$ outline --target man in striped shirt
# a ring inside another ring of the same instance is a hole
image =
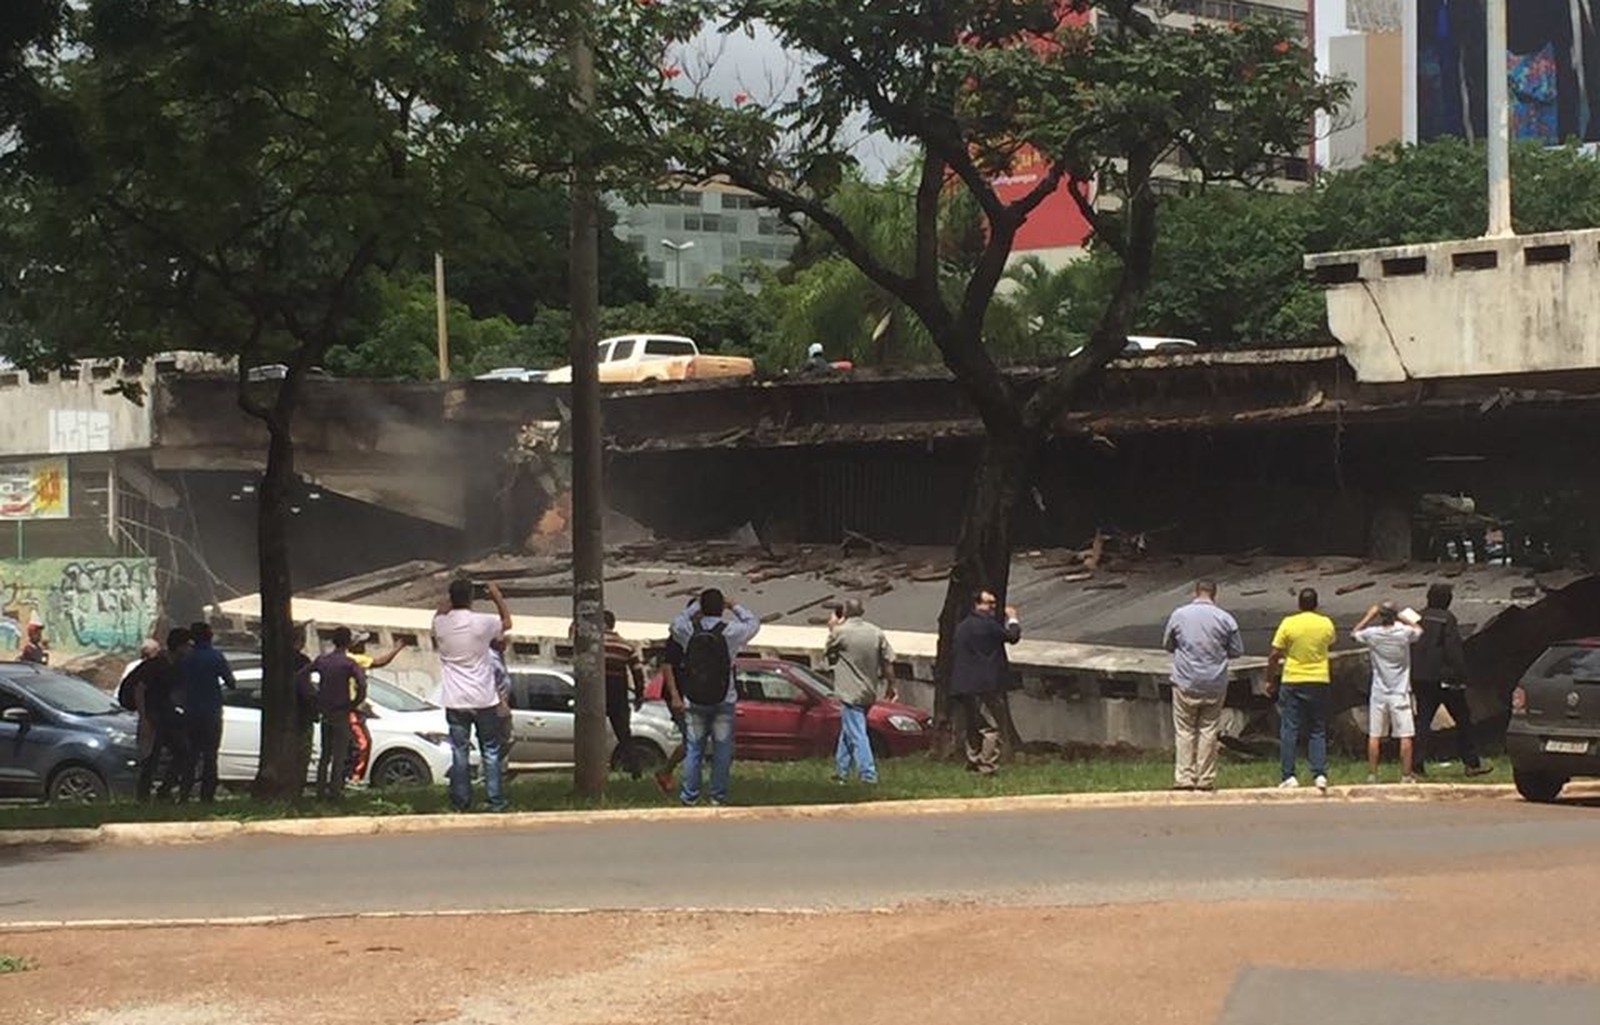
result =
[[[635,781],[642,777],[637,750],[632,742],[631,713],[643,706],[645,682],[642,659],[638,648],[620,636],[616,630],[616,616],[611,610],[605,610],[604,660],[606,687],[606,713],[616,739],[624,768]]]

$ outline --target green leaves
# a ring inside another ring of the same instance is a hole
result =
[[[563,176],[578,148],[593,146],[613,175],[654,177],[662,164],[651,136],[633,114],[668,92],[656,73],[662,51],[696,17],[692,5],[602,4],[590,30],[606,40],[604,88],[617,119],[580,119],[569,103],[567,46],[588,6],[569,0],[168,0],[154,3],[97,0],[82,6],[45,88],[60,131],[24,133],[3,169],[0,194],[11,215],[0,228],[0,308],[11,350],[32,360],[130,354],[189,347],[274,361],[344,343],[373,304],[374,271],[423,264],[433,252],[490,253],[503,265],[548,234],[519,233],[522,199],[534,185]]]

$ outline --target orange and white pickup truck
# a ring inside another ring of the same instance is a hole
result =
[[[635,334],[604,339],[599,344],[599,380],[603,383],[625,383],[749,377],[755,374],[754,361],[748,358],[700,354],[696,342],[686,337],[669,335]],[[545,379],[546,383],[571,384],[572,367],[564,366],[551,371]]]

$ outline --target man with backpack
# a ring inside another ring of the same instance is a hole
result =
[[[685,703],[686,751],[680,801],[687,806],[698,804],[702,782],[702,766],[708,739],[712,749],[710,803],[719,806],[727,804],[734,750],[734,724],[737,695],[733,665],[740,651],[759,633],[761,619],[739,604],[729,606],[721,590],[706,590],[672,621],[671,636],[683,649],[682,667],[674,679]]]

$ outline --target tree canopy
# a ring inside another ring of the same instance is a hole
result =
[[[384,301],[385,276],[442,248],[512,252],[517,196],[564,176],[578,150],[592,154],[620,181],[660,163],[647,144],[608,117],[580,118],[572,108],[567,43],[591,8],[564,0],[233,0],[225,5],[198,0],[88,0],[71,8],[59,47],[29,68],[48,120],[26,125],[0,161],[0,310],[11,355],[33,366],[188,348],[237,358],[240,406],[264,423],[270,440],[257,496],[265,676],[261,792],[298,793],[306,769],[294,717],[285,508],[294,473],[292,423],[304,374],[336,348],[358,345],[362,317]],[[609,6],[597,31],[612,42],[599,62],[607,112],[647,105],[664,86],[658,72],[664,47],[693,26],[693,16],[654,5]],[[258,363],[284,363],[289,371],[278,383],[252,384],[245,370]]]
[[[983,420],[987,437],[965,509],[943,614],[939,679],[948,679],[948,639],[970,593],[980,586],[1003,592],[1009,577],[1012,516],[1055,424],[1081,385],[1121,350],[1151,279],[1158,207],[1154,177],[1182,160],[1206,179],[1255,183],[1269,176],[1275,160],[1298,152],[1317,113],[1343,102],[1347,88],[1317,79],[1311,55],[1288,25],[1269,20],[1177,30],[1157,23],[1128,0],[898,0],[864,5],[833,0],[739,0],[725,22],[728,32],[763,24],[809,67],[805,87],[767,103],[700,98],[668,113],[661,128],[689,174],[724,177],[830,236],[839,251],[876,287],[911,312]],[[1019,230],[1056,190],[1065,190],[1101,245],[1119,260],[1083,347],[1025,393],[1003,372],[988,326]],[[904,227],[887,243],[850,221],[842,204],[856,163],[854,131],[862,124],[918,153],[910,190],[900,199]],[[970,234],[952,223],[975,210],[975,251],[941,244]]]

